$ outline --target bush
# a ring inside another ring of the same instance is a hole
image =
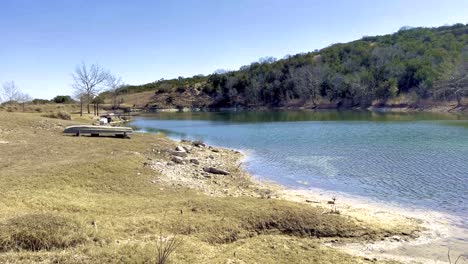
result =
[[[53,102],[58,103],[67,104],[72,103],[75,101],[69,96],[64,96],[60,95],[55,97],[52,99]]]
[[[80,224],[64,217],[50,214],[29,214],[12,218],[5,223],[0,225],[0,251],[19,250],[23,250],[36,251],[43,250],[62,249],[75,246],[84,243],[87,239]]]
[[[41,99],[35,99],[31,101],[32,104],[37,105],[47,104],[51,102],[49,100]]]
[[[64,111],[60,111],[56,113],[52,112],[48,114],[43,115],[44,117],[60,119],[65,120],[71,120],[71,115],[68,113]]]

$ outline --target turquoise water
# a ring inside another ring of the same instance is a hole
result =
[[[160,113],[139,117],[132,124],[142,131],[153,132],[161,131],[173,138],[181,138],[202,140],[210,144],[246,151],[249,155],[246,165],[247,170],[258,177],[275,181],[291,188],[319,188],[332,191],[338,191],[400,205],[446,212],[466,219],[468,215],[468,145],[468,117],[455,115],[416,113],[391,113],[326,111],[322,112],[302,111],[272,111],[266,112],[190,113]],[[466,222],[461,225],[468,226]]]

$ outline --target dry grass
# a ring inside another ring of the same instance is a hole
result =
[[[150,159],[161,159],[163,154],[153,153],[152,148],[173,149],[175,143],[159,135],[134,134],[131,140],[124,139],[62,136],[61,132],[66,125],[71,125],[72,121],[45,118],[37,114],[8,113],[0,111],[0,216],[2,239],[0,262],[19,263],[51,262],[62,263],[147,263],[156,261],[156,244],[160,227],[167,235],[179,235],[185,242],[173,253],[172,263],[366,263],[364,259],[351,256],[320,246],[321,239],[343,241],[351,239],[361,241],[379,239],[390,234],[398,234],[402,231],[372,227],[345,216],[325,214],[313,207],[285,201],[244,197],[234,198],[213,198],[183,187],[163,185],[152,183],[156,173],[143,164]],[[90,118],[75,116],[73,122],[91,122]]]
[[[79,113],[80,108],[80,104],[57,104],[53,103],[47,104],[39,104],[25,103],[24,108],[22,104],[12,104],[0,105],[0,111],[14,112],[35,113],[50,113],[63,111],[71,113]]]
[[[71,120],[71,115],[68,113],[64,111],[60,111],[58,112],[53,112],[46,114],[43,115],[44,117],[60,119],[65,120]]]
[[[127,94],[119,96],[119,98],[123,98],[123,102],[122,107],[126,106],[131,107],[135,105],[137,107],[145,107],[149,102],[150,104],[151,100],[155,93],[154,91],[147,91],[145,92]],[[111,104],[111,99],[107,97],[106,102],[107,104]]]
[[[39,251],[44,250],[63,249],[84,243],[88,238],[85,234],[83,229],[80,224],[72,220],[49,213],[47,214],[30,214],[14,217],[9,219],[4,223],[0,225],[0,251],[19,250]]]

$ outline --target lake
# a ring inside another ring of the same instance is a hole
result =
[[[231,112],[157,113],[138,117],[130,124],[144,132],[165,132],[170,138],[200,140],[209,144],[241,150],[248,154],[248,158],[245,162],[245,169],[258,178],[270,180],[295,189],[317,188],[351,194],[382,202],[419,209],[429,209],[439,211],[460,217],[462,226],[468,226],[464,219],[468,218],[468,143],[468,116],[430,113],[384,113],[365,111],[243,111]]]

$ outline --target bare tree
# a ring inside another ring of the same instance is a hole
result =
[[[80,116],[82,116],[83,112],[83,104],[85,101],[86,95],[81,93],[82,92],[76,91],[75,92],[74,96],[75,100],[79,101],[80,105]]]
[[[32,97],[28,94],[20,92],[19,92],[17,97],[16,100],[16,101],[22,105],[22,109],[24,113],[25,111],[25,104],[28,102],[32,101]]]
[[[462,102],[462,99],[468,95],[468,48],[464,48],[462,57],[461,61],[457,65],[455,69],[452,73],[447,79],[436,84],[437,92],[435,95],[438,97],[446,99],[454,96],[457,101],[457,106],[461,106]]]
[[[111,95],[112,105],[113,108],[117,108],[119,107],[121,102],[118,97],[118,89],[122,87],[124,85],[121,78],[116,76],[112,74],[108,74],[105,84],[106,88],[107,88]]]
[[[291,77],[293,82],[295,86],[295,92],[298,94],[299,98],[304,98],[307,100],[311,100],[315,108],[316,106],[316,100],[319,96],[320,85],[323,80],[325,72],[320,65],[314,66],[310,65],[306,65],[295,69],[291,72]]]
[[[32,100],[31,96],[25,93],[21,92],[21,91],[17,85],[12,81],[10,82],[5,82],[2,87],[2,89],[0,93],[0,102],[14,102],[22,104],[23,109],[23,113],[25,110],[25,103],[26,103]]]
[[[82,100],[86,101],[88,114],[90,114],[90,106],[91,102],[96,95],[102,90],[104,82],[105,82],[108,76],[108,72],[103,68],[97,64],[93,64],[88,67],[85,63],[81,63],[83,64],[77,66],[75,70],[72,74],[73,79],[73,83],[72,87],[75,89],[75,93],[79,95]]]
[[[9,82],[7,82],[3,83],[1,93],[1,99],[0,101],[4,102],[13,101],[17,101],[20,94],[21,94],[19,89],[13,81]]]

